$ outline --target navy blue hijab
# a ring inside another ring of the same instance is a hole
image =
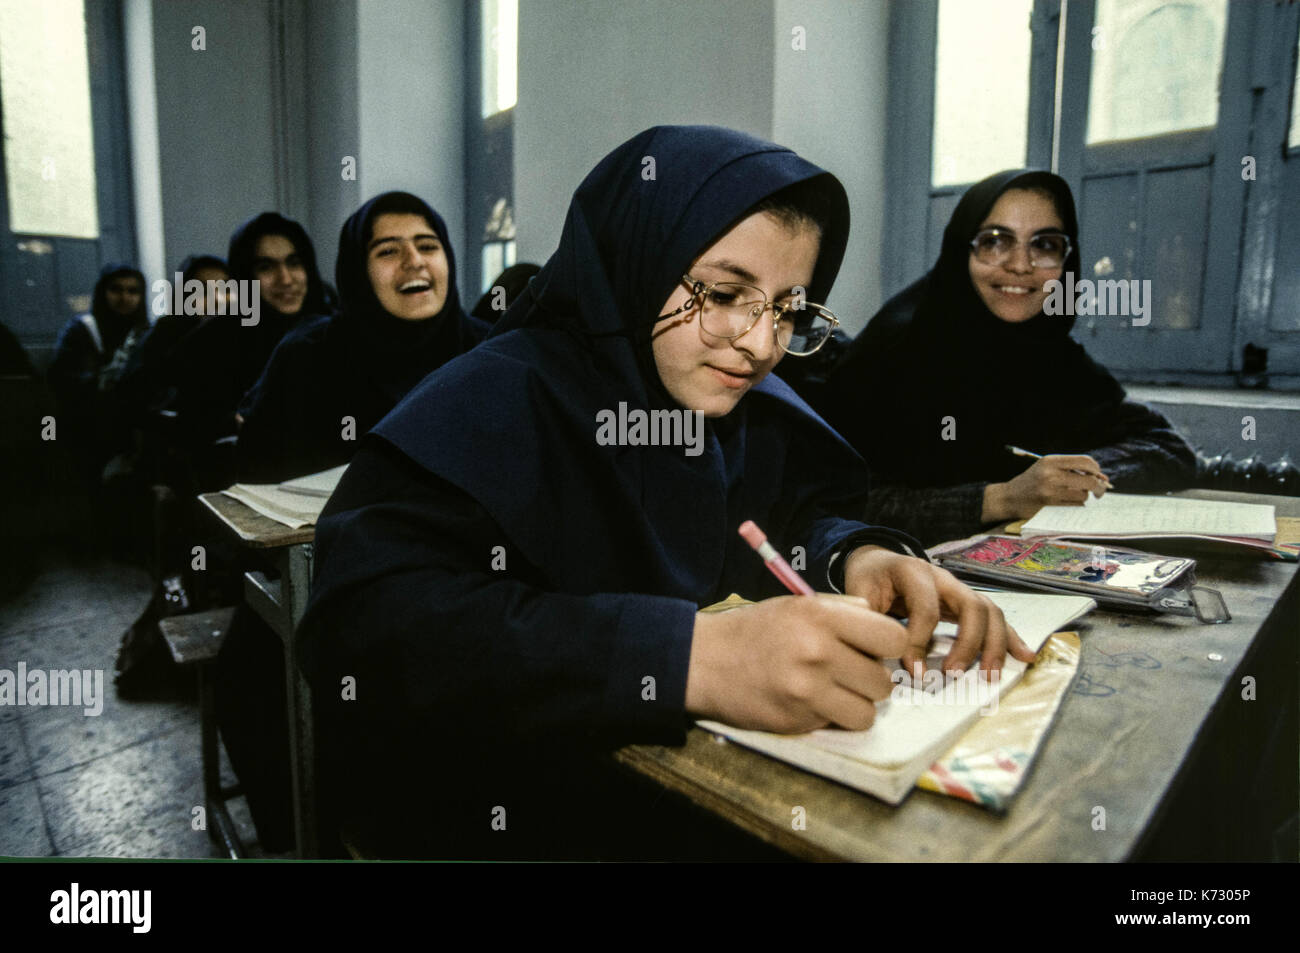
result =
[[[1072,422],[1106,414],[1124,399],[1123,390],[1108,372],[1094,362],[1070,335],[1074,316],[1044,314],[1019,323],[1002,321],[986,307],[969,277],[970,242],[999,198],[1010,189],[1043,189],[1049,193],[1073,247],[1062,272],[1080,273],[1079,229],[1073,197],[1065,180],[1046,171],[1021,169],[999,172],[970,187],[960,200],[944,232],[941,254],[932,270],[889,301],[860,334],[831,376],[818,408],[886,481],[918,486],[943,486],[1008,479],[1024,470],[1025,461],[1006,452],[1006,443],[1045,453],[1080,452],[1087,448],[1068,445],[1068,435],[1080,431]],[[943,421],[952,417],[956,439]]]
[[[779,546],[782,526],[820,537],[789,541],[807,546],[811,566],[815,549],[853,530],[838,521],[817,525],[811,510],[850,512],[836,505],[866,484],[861,460],[785,385],[771,374],[725,418],[706,421],[703,454],[692,458],[677,448],[606,447],[595,442],[596,414],[625,402],[633,410],[671,403],[653,363],[649,336],[663,303],[696,257],[762,200],[795,183],[816,178],[834,211],[824,232],[809,297],[824,301],[842,259],[848,232],[848,202],[840,182],[783,147],[716,127],[655,127],[617,147],[589,174],[574,195],[557,251],[480,346],[424,380],[374,431],[426,469],[473,496],[533,565],[547,567],[559,588],[574,592],[623,592],[634,578],[639,590],[706,603],[724,586],[743,588],[733,574],[738,566],[761,577],[759,561],[744,557],[735,528],[745,518],[759,519]]]
[[[456,278],[456,260],[446,224],[441,216],[420,198],[407,192],[389,191],[368,201],[344,223],[340,232],[335,274],[341,311],[330,323],[331,342],[350,357],[394,403],[431,371],[474,346],[487,332],[487,324],[465,314],[461,305]],[[440,240],[448,262],[448,283],[444,305],[438,314],[421,321],[402,320],[386,311],[378,300],[368,274],[369,247],[376,219],[382,214],[412,214],[422,216]]]

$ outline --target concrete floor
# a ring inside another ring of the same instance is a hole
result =
[[[202,806],[199,709],[195,701],[126,702],[117,699],[111,680],[120,637],[150,601],[150,581],[144,569],[80,554],[70,546],[49,546],[31,556],[29,564],[7,572],[0,598],[0,668],[15,672],[20,661],[29,669],[101,669],[104,681],[103,711],[88,717],[81,707],[0,705],[0,855],[129,858],[199,858],[220,856],[204,830],[193,830],[193,807]],[[243,798],[229,805],[251,856],[261,856]],[[233,783],[233,775],[222,751],[224,782]]]

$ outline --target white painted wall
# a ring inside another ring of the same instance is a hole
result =
[[[767,138],[771,135],[772,97],[772,9],[770,3],[750,0],[711,0],[707,3],[658,0],[610,3],[587,0],[521,0],[519,15],[519,99],[515,112],[515,192],[519,259],[544,262],[556,248],[571,195],[587,172],[611,149],[647,127],[662,124],[700,123],[725,125]]]
[[[882,305],[881,254],[885,207],[885,149],[889,6],[887,0],[775,0],[774,29],[774,101],[771,137],[836,175],[849,193],[852,225],[844,263],[828,304],[855,335]],[[797,27],[802,27],[803,50],[794,49]]]
[[[363,202],[383,190],[402,189],[421,196],[443,216],[454,239],[464,233],[464,89],[465,57],[463,4],[458,0],[387,0],[357,3],[357,54],[360,198]],[[461,258],[468,252],[457,248]]]

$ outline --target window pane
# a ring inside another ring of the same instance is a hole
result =
[[[1227,19],[1227,0],[1097,0],[1093,40],[1087,143],[1154,136],[1215,125]]]
[[[1292,111],[1290,128],[1289,147],[1294,148],[1300,147],[1300,42],[1298,42],[1296,56],[1297,62],[1295,79],[1293,83],[1292,102]]]
[[[517,98],[517,0],[481,0],[482,24],[482,114],[484,118],[514,106]]]
[[[16,0],[0,0],[0,86],[4,123],[6,180],[8,185],[10,228],[13,232],[86,238],[98,238],[97,208],[88,69],[82,0],[44,0],[40,4]]]
[[[966,0],[939,0],[932,171],[932,185],[941,186],[974,182],[1000,170],[1024,166],[1026,156],[1031,37],[1030,18],[1033,0],[986,0],[977,4]]]

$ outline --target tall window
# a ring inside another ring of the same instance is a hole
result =
[[[482,30],[481,41],[482,63],[482,88],[481,111],[484,118],[513,107],[517,98],[517,28],[518,0],[482,0]]]
[[[85,17],[82,0],[45,0],[38,4],[17,0],[0,0],[0,93],[3,109],[5,174],[11,232],[90,239],[99,237],[95,167]]]
[[[1160,135],[1186,130],[1211,127],[1216,125],[1227,18],[1227,0],[1179,0],[1176,4],[1159,0],[1098,0],[1092,35],[1092,57],[1087,144]]]
[[[467,180],[469,238],[478,252],[469,280],[476,282],[480,292],[489,289],[502,270],[515,262],[516,250],[513,167],[513,118],[517,95],[518,0],[478,0],[477,9],[478,83],[469,95],[476,96],[479,121],[471,123],[467,142],[470,158]]]
[[[1298,40],[1296,54],[1296,71],[1292,89],[1292,110],[1290,124],[1289,148],[1300,148],[1300,42]]]
[[[1033,0],[939,0],[932,161],[932,185],[936,187],[973,183],[998,170],[1023,166],[1026,158],[1031,35],[1030,22]]]

